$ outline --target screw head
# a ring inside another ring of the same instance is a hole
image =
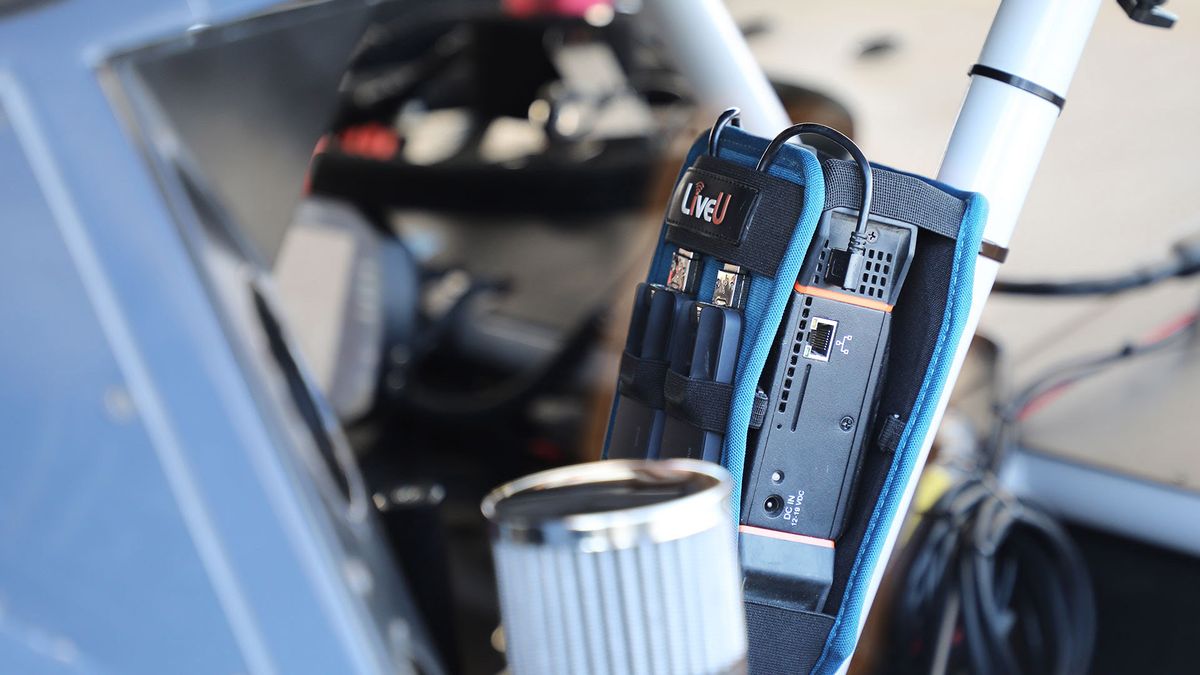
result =
[[[855,421],[853,417],[847,415],[842,418],[839,423],[840,428],[844,431],[850,431],[853,427]]]

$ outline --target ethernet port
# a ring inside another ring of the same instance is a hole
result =
[[[828,361],[836,332],[837,322],[832,320],[814,317],[803,352],[805,358],[821,361]]]

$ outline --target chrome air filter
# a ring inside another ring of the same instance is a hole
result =
[[[692,460],[647,461],[611,460],[561,468],[531,475],[495,489],[483,502],[483,513],[490,521],[509,668],[515,675],[554,674],[701,674],[745,672],[746,638],[728,474],[716,464]]]

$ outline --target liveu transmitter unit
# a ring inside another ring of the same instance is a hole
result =
[[[740,545],[747,598],[819,612],[832,582],[835,540],[843,533],[864,448],[868,443],[887,355],[892,313],[915,250],[917,231],[913,225],[871,215],[866,233],[865,259],[852,284],[848,278],[847,243],[856,225],[856,211],[839,209],[823,213],[759,386],[768,394],[767,415],[752,445],[740,521]]]

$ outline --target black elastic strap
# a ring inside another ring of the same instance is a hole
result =
[[[885,169],[873,168],[874,196],[872,213],[911,224],[919,228],[956,241],[966,210],[966,202],[917,178]],[[862,180],[854,163],[829,157],[821,162],[826,185],[826,209],[837,208],[858,209],[861,202]],[[1008,249],[985,239],[981,244],[979,255],[1003,263],[1008,256]]]
[[[784,609],[747,601],[745,605],[748,634],[752,637],[748,645],[749,675],[803,674],[811,672],[820,657],[833,626],[834,616]]]
[[[969,71],[969,75],[973,76],[977,75],[1001,82],[1030,93],[1051,103],[1057,107],[1060,112],[1065,104],[1065,98],[1049,89],[1031,81],[998,69],[980,64],[975,64]]]
[[[665,408],[669,414],[705,431],[722,434],[726,431],[733,389],[733,385],[689,378],[674,371],[668,370],[665,377],[663,392],[665,400]]]
[[[620,363],[617,389],[621,395],[640,402],[653,409],[663,409],[665,405],[664,394],[664,379],[669,367],[668,362],[637,357],[627,351],[622,354]]]
[[[901,221],[956,241],[966,209],[966,202],[920,179],[886,169],[874,168],[872,172],[874,187],[872,214]],[[829,158],[822,161],[826,192],[825,209],[842,208],[858,210],[862,201],[863,181],[857,166],[852,162]]]
[[[907,423],[901,419],[899,414],[894,413],[885,417],[881,418],[877,435],[877,443],[880,450],[885,453],[893,453],[897,450],[905,428]]]
[[[725,160],[702,154],[692,166],[695,171],[715,174],[727,180],[748,186],[758,191],[757,203],[754,207],[740,241],[734,242],[702,232],[690,226],[688,220],[668,211],[666,240],[686,249],[704,252],[726,263],[737,265],[751,272],[773,278],[776,274],[796,228],[804,202],[804,189],[801,185]]]
[[[683,419],[704,430],[723,433],[727,428],[732,398],[732,385],[690,379],[680,374],[668,370],[664,374],[660,393],[666,402],[664,407],[677,417]],[[749,426],[752,430],[761,428],[765,421],[769,400],[765,392],[756,390],[752,406]]]

